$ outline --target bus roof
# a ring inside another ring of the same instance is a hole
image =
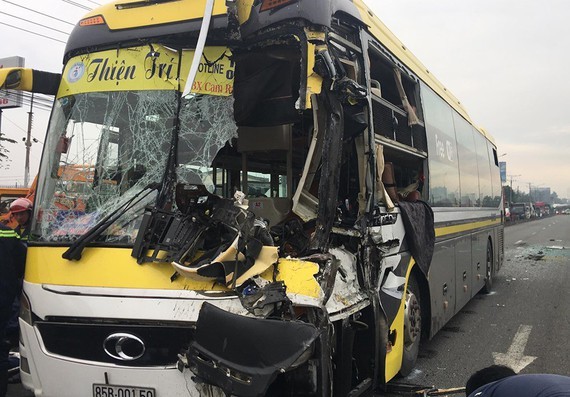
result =
[[[143,37],[154,37],[174,33],[181,33],[183,28],[187,32],[198,31],[205,6],[207,0],[181,0],[177,1],[159,0],[146,1],[134,0],[114,0],[87,13],[71,34],[66,49],[66,55],[82,47],[86,48],[99,44],[92,41],[97,39],[100,32],[100,45],[111,44],[114,36],[116,42],[140,37],[140,31],[136,33],[137,28],[148,28],[148,35]],[[282,7],[283,12],[271,13],[270,17],[256,19],[254,24],[260,28],[276,22],[294,18],[306,20],[313,24],[330,26],[332,17],[343,15],[363,24],[374,37],[381,43],[401,62],[448,103],[490,141],[494,143],[493,138],[482,128],[475,125],[463,105],[407,48],[370,9],[363,0],[331,0],[327,1],[305,0],[296,0],[289,11]],[[226,17],[227,11],[226,0],[215,0],[212,21],[213,28],[221,28],[227,25]],[[237,0],[237,7],[244,10],[248,16],[255,0]],[[103,17],[105,30],[95,30],[96,19],[99,15]],[[127,9],[129,13],[129,18],[123,17]]]

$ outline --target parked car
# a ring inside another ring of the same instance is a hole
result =
[[[530,219],[531,217],[531,208],[529,204],[527,203],[513,203],[510,209],[512,216],[513,219],[519,219],[521,220],[526,219]]]

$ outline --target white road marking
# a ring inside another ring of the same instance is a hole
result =
[[[524,356],[524,352],[532,327],[529,325],[520,325],[511,345],[506,353],[498,353],[494,352],[492,353],[495,364],[509,366],[517,373],[533,362],[538,357],[530,356]]]
[[[518,240],[518,241],[513,244],[516,245],[524,244],[524,241],[522,240]]]

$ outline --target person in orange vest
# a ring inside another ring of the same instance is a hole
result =
[[[10,212],[12,217],[16,222],[13,232],[20,240],[20,244],[23,248],[23,258],[16,259],[18,271],[16,273],[17,279],[13,281],[16,284],[17,292],[13,299],[11,307],[11,314],[7,322],[2,324],[2,342],[9,351],[18,347],[19,339],[19,324],[20,296],[23,280],[25,260],[26,248],[25,244],[27,241],[30,230],[33,204],[28,198],[19,198],[10,203]],[[8,370],[9,375],[18,374],[19,361],[12,356],[9,360]]]
[[[19,225],[15,229],[22,239],[28,240],[27,239],[30,229],[32,214],[33,203],[27,198],[20,197],[13,201],[10,205],[10,211],[13,217]]]

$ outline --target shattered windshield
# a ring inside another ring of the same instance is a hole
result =
[[[237,128],[233,115],[233,97],[229,96],[191,95],[183,99],[180,114],[180,130],[178,138],[178,161],[177,176],[178,182],[187,185],[203,185],[208,192],[223,195],[216,187],[220,182],[212,167],[212,163],[217,153],[233,138],[237,138]]]
[[[36,205],[36,222],[32,231],[36,240],[50,242],[70,242],[75,240],[108,214],[123,204],[150,184],[161,182],[166,169],[177,99],[175,91],[156,90],[152,91],[127,91],[83,93],[60,98],[56,101],[48,134],[43,162],[41,167]],[[133,243],[145,206],[155,202],[157,194],[153,193],[119,219],[98,238],[101,243]]]
[[[95,241],[105,243],[132,244],[135,240],[145,207],[156,204],[157,192],[137,196],[142,190],[161,183],[165,179],[174,130],[178,131],[177,182],[188,192],[205,188],[212,194],[218,181],[212,163],[219,151],[238,135],[233,115],[234,100],[232,96],[233,66],[228,48],[222,47],[208,47],[204,49],[202,67],[195,80],[191,94],[181,99],[180,94],[194,56],[193,49],[179,51],[154,44],[136,47],[90,53],[72,58],[66,64],[51,118],[39,177],[32,234],[35,241],[71,243],[134,197],[144,197],[106,229]]]

